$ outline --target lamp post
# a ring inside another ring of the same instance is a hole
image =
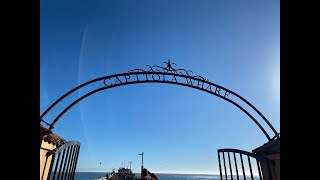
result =
[[[140,154],[137,155],[142,155],[142,162],[141,171],[142,173],[143,165],[143,152]]]

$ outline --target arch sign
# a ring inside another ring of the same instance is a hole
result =
[[[89,96],[100,91],[116,87],[133,84],[144,83],[162,83],[179,85],[188,87],[200,90],[209,93],[225,100],[231,103],[240,109],[250,117],[261,130],[268,139],[269,141],[275,138],[279,138],[279,134],[270,123],[262,114],[262,113],[246,100],[244,98],[232,91],[219,85],[215,84],[211,82],[199,75],[193,76],[191,70],[179,69],[172,67],[177,65],[169,60],[163,63],[166,65],[164,67],[156,65],[152,66],[146,65],[145,69],[136,69],[130,70],[126,73],[116,74],[97,78],[82,84],[71,90],[62,96],[51,105],[40,117],[40,122],[43,122],[49,126],[49,129],[52,129],[61,116],[65,113],[72,107],[79,102]],[[82,88],[93,84],[94,83],[100,83],[99,87],[84,95],[74,101],[70,104],[54,119],[52,123],[44,122],[44,118],[49,111],[65,98],[71,94]],[[259,115],[257,116],[264,121],[274,134],[270,136],[261,125],[254,116],[246,110],[249,108]],[[248,108],[247,109],[240,105],[239,102],[246,105]]]

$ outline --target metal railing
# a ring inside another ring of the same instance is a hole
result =
[[[250,179],[255,180],[253,179],[268,180],[272,180],[271,171],[270,172],[269,162],[267,158],[248,152],[242,150],[234,149],[219,149],[218,152],[220,179],[223,180],[223,179],[228,180],[228,179],[232,180],[236,179],[237,180],[244,179],[242,180]],[[253,167],[257,171],[258,175],[254,175],[253,171]],[[221,155],[222,157],[222,163],[221,160]],[[226,158],[227,160],[228,163],[226,163]],[[237,168],[241,167],[241,169]]]
[[[53,159],[52,163],[50,167],[48,178],[50,180],[59,180],[63,179],[64,180],[73,180],[74,178],[77,162],[80,149],[80,142],[76,141],[70,141],[65,144],[57,149],[52,155],[53,155]]]

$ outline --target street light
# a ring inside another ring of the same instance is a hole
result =
[[[137,155],[142,155],[142,162],[141,171],[142,173],[143,165],[143,152],[140,154]]]

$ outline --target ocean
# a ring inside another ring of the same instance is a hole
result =
[[[168,174],[158,173],[156,174],[159,180],[220,180],[220,175],[214,175],[196,174]],[[76,172],[74,180],[93,180],[98,179],[104,176],[106,176],[106,173],[96,172]],[[137,177],[140,177],[140,174],[136,174]],[[259,178],[255,176],[255,178],[259,179]],[[240,179],[243,179],[241,176]],[[228,180],[230,177],[229,175]],[[237,177],[233,178],[236,179],[236,178]]]

